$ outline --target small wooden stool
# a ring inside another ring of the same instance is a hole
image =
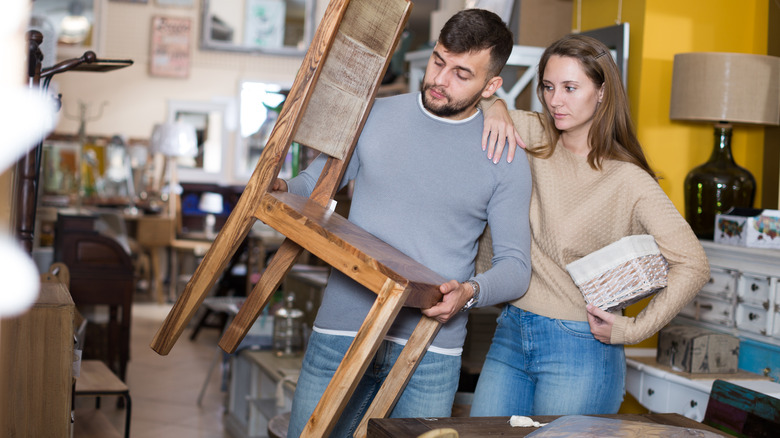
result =
[[[131,406],[131,399],[129,393],[129,387],[113,373],[104,362],[97,360],[82,360],[80,375],[76,380],[74,396],[91,396],[98,397],[110,395],[122,397],[125,402],[125,426],[124,434],[125,438],[129,438],[130,434]]]

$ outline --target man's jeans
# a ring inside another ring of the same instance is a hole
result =
[[[460,356],[451,356],[427,352],[424,356],[391,414],[394,418],[421,417],[450,417],[455,393],[458,385],[460,369]],[[354,338],[347,336],[329,335],[313,331],[310,338],[295,392],[288,433],[287,437],[295,437],[299,436]],[[331,436],[338,437],[352,437],[363,416],[402,350],[403,346],[389,341],[383,341],[341,416]]]

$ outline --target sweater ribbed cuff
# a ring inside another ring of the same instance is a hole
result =
[[[615,315],[616,317],[612,327],[611,335],[610,339],[610,343],[614,345],[625,344],[626,342],[625,335],[626,329],[630,320],[634,318],[624,317],[626,316]]]

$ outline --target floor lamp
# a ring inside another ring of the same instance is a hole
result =
[[[181,122],[170,122],[155,125],[150,142],[151,151],[154,153],[161,153],[166,159],[166,167],[168,167],[169,177],[169,191],[168,195],[169,207],[169,214],[171,218],[176,218],[177,204],[177,197],[180,190],[178,182],[177,171],[178,164],[176,160],[180,157],[194,157],[198,154],[196,130],[192,125]]]
[[[696,52],[677,54],[674,59],[670,111],[670,120],[710,122],[715,124],[713,151],[708,161],[690,171],[685,180],[685,216],[697,236],[706,239],[713,239],[715,216],[734,207],[753,207],[756,184],[751,172],[735,164],[731,149],[732,124],[780,125],[780,58],[771,56],[734,53]]]

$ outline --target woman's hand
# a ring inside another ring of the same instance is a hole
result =
[[[610,344],[612,327],[616,316],[595,306],[589,304],[586,306],[588,321],[590,326],[591,332],[597,340],[605,344]]]
[[[493,161],[493,163],[498,163],[506,144],[510,145],[507,157],[507,162],[512,162],[515,154],[515,145],[525,148],[525,144],[516,130],[505,103],[502,99],[497,99],[495,103],[487,108],[483,108],[484,114],[484,124],[482,140],[482,149],[487,151],[487,157]]]

